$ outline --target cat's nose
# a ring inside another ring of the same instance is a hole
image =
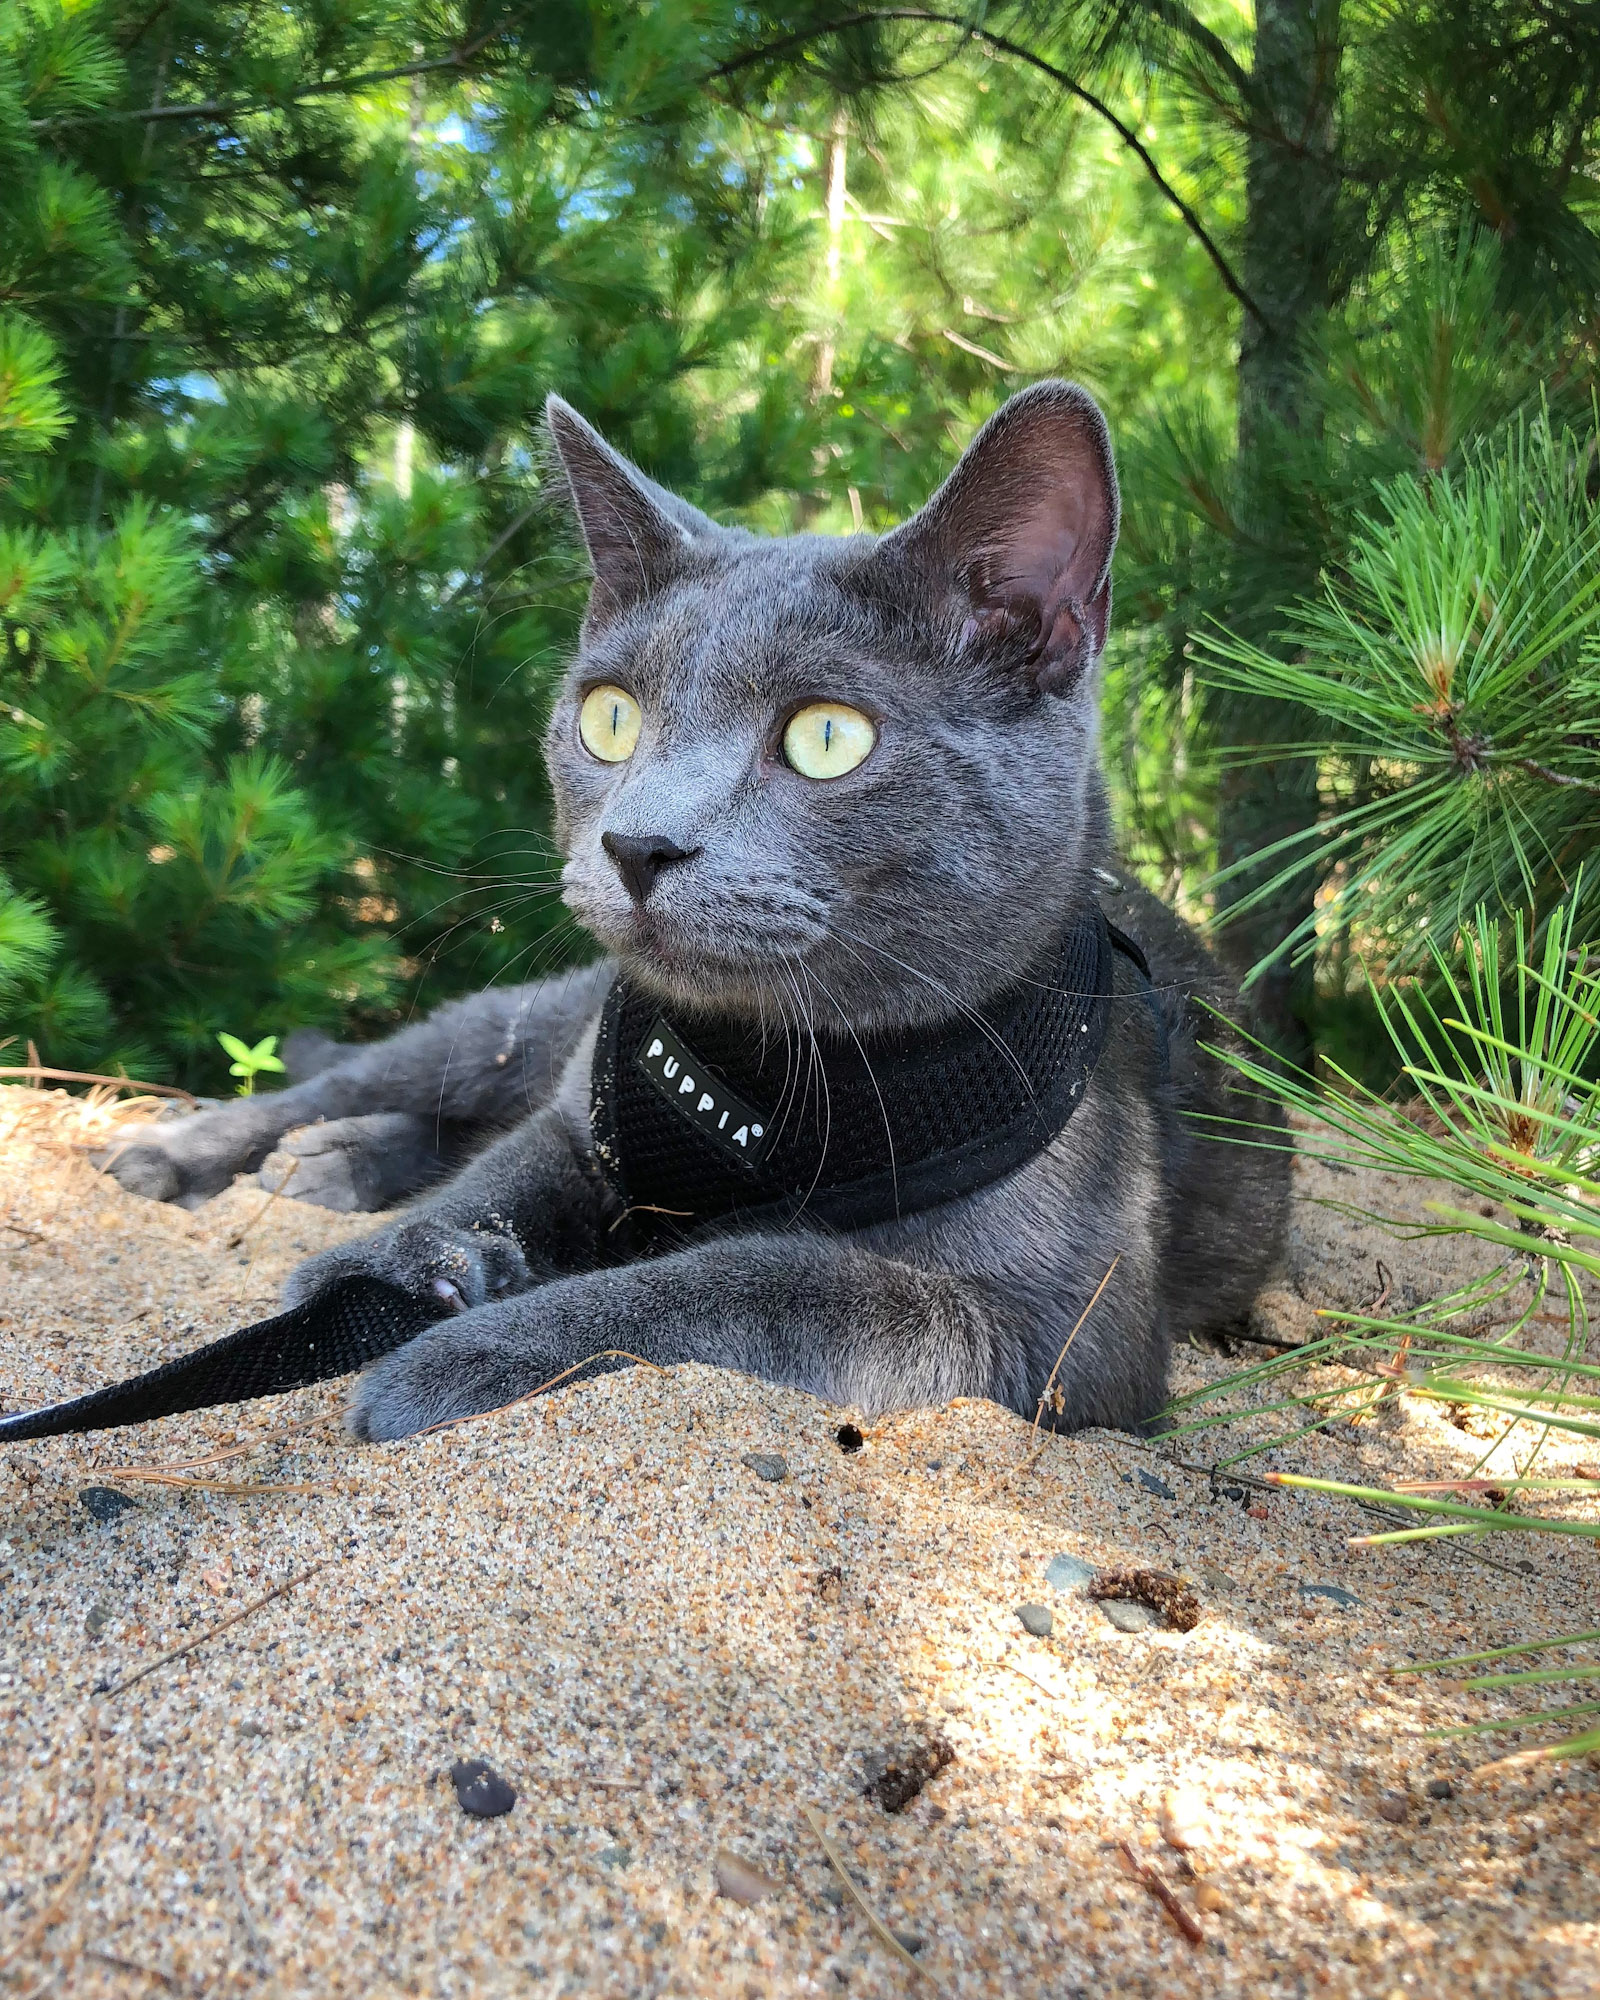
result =
[[[601,836],[602,846],[613,861],[630,897],[641,906],[645,903],[661,870],[669,865],[689,859],[698,849],[685,849],[662,834],[632,835],[606,831]]]

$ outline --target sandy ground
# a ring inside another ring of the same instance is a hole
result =
[[[1389,1664],[1600,1623],[1600,1567],[1591,1544],[1498,1541],[1492,1564],[1454,1544],[1372,1553],[1346,1546],[1373,1522],[1343,1502],[1245,1488],[1237,1499],[1130,1439],[1097,1432],[1032,1449],[1028,1426],[989,1405],[964,1403],[875,1425],[854,1455],[836,1441],[851,1413],[705,1369],[615,1376],[416,1443],[362,1448],[337,1429],[338,1386],[126,1432],[0,1451],[0,1967],[9,1992],[34,1995],[902,1995],[1584,1995],[1600,1993],[1595,1860],[1600,1774],[1593,1764],[1472,1774],[1525,1739],[1429,1740],[1429,1725],[1513,1712],[1501,1698],[1386,1677]],[[194,1215],[141,1202],[96,1175],[77,1150],[101,1114],[9,1088],[0,1097],[0,1406],[18,1408],[119,1378],[265,1313],[296,1258],[368,1226],[237,1187]],[[1382,1200],[1409,1214],[1426,1193],[1301,1164],[1294,1271],[1262,1318],[1292,1338],[1314,1304],[1370,1301],[1381,1255],[1400,1299],[1461,1274],[1460,1254],[1348,1224],[1312,1199]],[[1429,1409],[1399,1403],[1385,1420],[1295,1447],[1292,1464],[1345,1480],[1466,1470],[1485,1447]],[[1193,1631],[1115,1629],[1100,1606],[1044,1573],[1063,1554],[1088,1565],[1151,1564],[1193,1580],[1203,1608]],[[872,1760],[944,1737],[955,1760],[896,1816],[865,1792]],[[458,1805],[450,1765],[482,1757],[518,1794],[504,1817],[473,1819]],[[811,1811],[879,1917],[916,1947],[902,1964],[847,1899],[806,1812]],[[126,1477],[255,1440],[199,1476],[251,1490],[179,1490]],[[1126,1867],[1119,1843],[1159,1873],[1203,1937],[1191,1943]],[[718,1891],[722,1850],[773,1885],[752,1905]],[[100,1520],[81,1496],[100,1485],[135,1503]],[[1229,1363],[1187,1353],[1177,1383],[1190,1388]],[[1179,1786],[1178,1814],[1187,1849],[1162,1836],[1162,1799]],[[1022,1604],[1051,1608],[1049,1637],[1022,1628]],[[744,1459],[781,1454],[787,1476],[763,1481]],[[194,1651],[118,1685],[190,1640]]]

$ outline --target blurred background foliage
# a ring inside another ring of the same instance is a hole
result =
[[[918,505],[1004,396],[1047,373],[1084,380],[1112,417],[1127,502],[1104,719],[1124,844],[1145,877],[1192,914],[1220,905],[1279,1045],[1354,1062],[1371,1003],[1350,965],[1386,951],[1420,912],[1446,933],[1455,907],[1554,901],[1597,826],[1596,641],[1576,576],[1593,551],[1600,26],[1581,0],[1424,0],[1422,5],[1046,0],[964,9],[648,0],[12,0],[0,10],[0,1033],[3,1055],[221,1087],[220,1028],[251,1038],[307,1024],[368,1036],[460,989],[535,973],[580,947],[554,901],[538,738],[550,686],[577,629],[583,568],[549,496],[536,415],[555,388],[651,472],[721,517],[769,530],[882,528]],[[1441,573],[1476,606],[1484,536],[1511,590],[1536,571],[1542,617],[1477,640],[1470,715],[1419,668]],[[1565,511],[1536,552],[1526,522],[1554,487]],[[1431,842],[1425,883],[1395,842],[1421,822]]]

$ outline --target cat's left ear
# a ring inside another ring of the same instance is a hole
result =
[[[1104,648],[1111,607],[1110,568],[1121,506],[1107,425],[1092,397],[1076,384],[1048,380],[1014,396],[985,424],[947,481],[917,515],[879,542],[867,566],[903,580],[959,616],[962,650],[1008,637],[1022,641],[1031,681],[1042,692],[1064,694],[1078,683]]]

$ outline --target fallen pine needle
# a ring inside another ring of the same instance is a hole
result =
[[[624,1358],[662,1374],[668,1373],[665,1369],[628,1350],[606,1349],[584,1358],[541,1384],[506,1403],[487,1410],[440,1421],[413,1434],[418,1438],[503,1413],[537,1397],[600,1359]]]
[[[162,1667],[196,1650],[218,1634],[248,1617],[321,1571],[344,1559],[335,1555],[286,1580],[192,1639],[164,1653],[115,1683],[103,1684],[95,1691],[108,1697],[117,1695]]]
[[[1008,1659],[1000,1661],[1001,1665],[1008,1667],[1040,1692],[1052,1700],[1061,1699],[1059,1695],[1046,1687],[1014,1662]]]
[[[187,1476],[161,1468],[126,1468],[105,1476],[122,1483],[143,1483],[173,1488],[240,1496],[277,1494],[298,1495],[325,1494],[339,1489],[326,1484],[309,1483],[229,1481]]]
[[[18,1959],[31,1954],[47,1933],[62,1917],[86,1874],[98,1842],[106,1807],[106,1772],[98,1711],[91,1707],[89,1714],[89,1732],[94,1764],[93,1793],[89,1829],[81,1852],[53,1900],[47,1904],[16,1946],[0,1962],[0,1972],[8,1970]]]
[[[1032,1431],[1037,1436],[1044,1408],[1055,1385],[1057,1375],[1073,1342],[1106,1288],[1120,1261],[1120,1251],[1113,1258],[1106,1272],[1065,1341],[1038,1400]],[[1045,1448],[1041,1443],[1034,1455]]]
[[[259,1447],[281,1441],[338,1421],[338,1412],[326,1412],[278,1430],[257,1433],[243,1441],[194,1460],[111,1468],[96,1468],[97,1476],[109,1478],[136,1478],[162,1474],[182,1474],[194,1472],[246,1454]]]
[[[226,1239],[226,1247],[233,1248],[239,1247],[248,1233],[262,1218],[288,1186],[300,1164],[300,1158],[296,1156],[285,1173],[268,1195],[266,1200],[238,1231]]]
[[[802,1803],[801,1810],[848,1894],[880,1942],[916,1976],[934,1984],[932,1977],[905,1948],[878,1916],[861,1892],[828,1836],[819,1815],[807,1804]]]
[[[1192,1944],[1204,1943],[1204,1932],[1199,1923],[1182,1903],[1158,1871],[1139,1860],[1126,1839],[1119,1839],[1118,1844],[1126,1870],[1135,1881],[1157,1900],[1172,1923]]]

